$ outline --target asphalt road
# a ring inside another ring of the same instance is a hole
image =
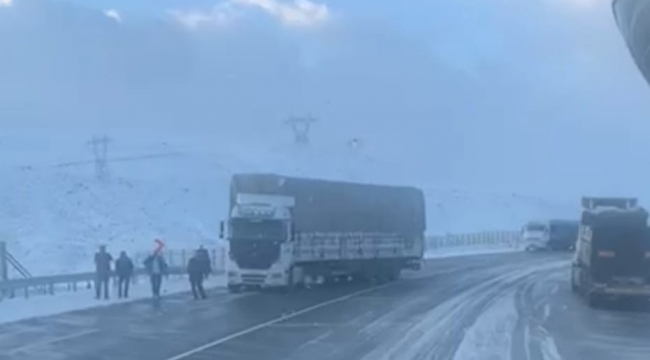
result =
[[[650,352],[650,314],[644,310],[591,309],[571,294],[568,286],[569,256],[565,254],[515,254],[464,257],[432,260],[422,271],[405,274],[402,280],[382,285],[350,285],[297,291],[289,294],[263,293],[228,294],[222,290],[212,290],[207,301],[193,301],[187,293],[165,298],[158,303],[148,300],[86,310],[0,326],[0,360],[55,360],[132,359],[136,360],[267,359],[440,359],[537,360],[579,359],[609,360],[648,359]]]

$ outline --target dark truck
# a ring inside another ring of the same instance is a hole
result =
[[[578,234],[580,225],[579,221],[565,220],[550,220],[548,224],[548,238],[547,247],[551,250],[574,250],[578,238]]]
[[[645,300],[650,299],[650,240],[647,222],[649,213],[643,208],[638,206],[636,199],[618,198],[584,198],[582,202],[584,209],[582,214],[580,230],[575,254],[572,266],[572,276],[571,280],[572,290],[586,298],[590,306],[594,306],[607,298],[635,297]]]
[[[425,208],[424,196],[421,190],[411,187],[387,186],[289,177],[272,174],[237,174],[232,177],[230,191],[229,218],[227,222],[227,236],[230,246],[227,274],[229,290],[238,291],[243,287],[292,287],[299,284],[336,281],[345,278],[356,277],[388,279],[396,279],[403,268],[420,268],[424,252]]]

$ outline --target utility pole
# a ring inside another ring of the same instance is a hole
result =
[[[2,241],[0,241],[0,281],[4,281],[8,280],[8,268],[7,264],[6,247],[6,243]],[[0,294],[0,299],[2,296],[2,294]]]
[[[101,136],[94,136],[88,143],[92,151],[94,157],[95,167],[95,175],[98,180],[105,180],[108,176],[108,167],[107,163],[108,151],[108,146],[111,141],[112,140],[105,135]]]
[[[291,117],[285,121],[285,124],[289,126],[292,130],[294,135],[294,141],[298,144],[309,144],[310,140],[309,134],[310,136],[311,125],[317,120],[310,116],[304,116],[302,117]]]

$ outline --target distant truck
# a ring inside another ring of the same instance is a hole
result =
[[[650,299],[650,240],[647,222],[649,213],[637,204],[637,200],[632,198],[583,198],[582,203],[584,209],[582,215],[578,240],[576,250],[572,264],[572,273],[571,280],[572,290],[586,298],[590,306],[596,306],[603,300],[609,298],[636,297],[645,300]]]
[[[527,251],[550,250],[554,251],[559,250],[570,250],[574,249],[578,237],[579,223],[578,221],[556,219],[548,221],[532,221],[526,224],[522,230],[522,238],[524,245],[524,249]]]
[[[527,251],[532,251],[543,250],[547,248],[548,240],[548,226],[547,222],[539,221],[531,221],[526,224],[522,229],[522,241],[524,245],[524,249]]]
[[[237,174],[231,177],[229,219],[222,226],[222,237],[227,237],[230,245],[227,273],[228,290],[236,292],[248,287],[265,288],[288,288],[311,283],[334,282],[352,277],[392,280],[397,279],[404,268],[420,269],[424,251],[425,205],[423,192],[417,188],[371,185],[288,177],[272,174]]]
[[[580,221],[566,220],[551,220],[548,222],[547,247],[550,250],[573,250],[575,247],[577,242],[580,225]]]

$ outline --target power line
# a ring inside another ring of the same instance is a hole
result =
[[[299,144],[309,144],[310,140],[309,134],[310,136],[311,125],[317,120],[311,116],[305,116],[301,117],[292,117],[286,120],[284,123],[291,127],[294,135],[294,141]]]

